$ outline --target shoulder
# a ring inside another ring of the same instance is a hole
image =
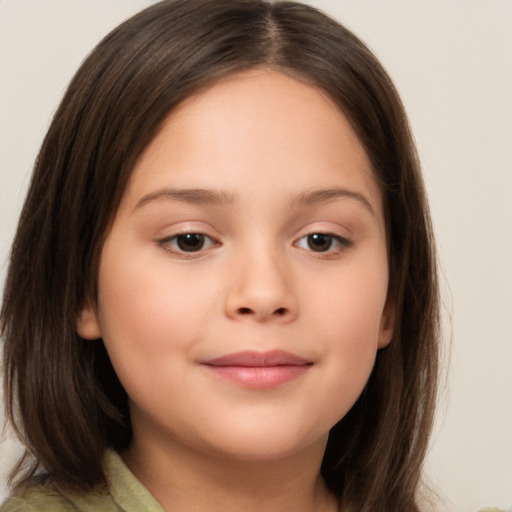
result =
[[[50,487],[38,485],[34,485],[22,492],[8,499],[6,503],[0,506],[0,512],[116,512],[120,510],[116,505],[108,494],[96,493],[90,493],[82,495],[66,495],[59,492]]]
[[[8,499],[6,503],[0,507],[0,512],[73,512],[79,510],[68,500],[63,496],[43,486],[33,486],[22,492]]]
[[[4,505],[0,505],[0,512],[142,512],[163,512],[163,508],[143,485],[131,472],[117,453],[108,449],[105,456],[105,471],[109,487],[81,494],[60,493],[50,482],[34,484],[22,492],[10,498]]]

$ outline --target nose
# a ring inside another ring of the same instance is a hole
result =
[[[269,322],[286,323],[294,320],[298,313],[298,301],[294,291],[291,270],[284,260],[270,251],[260,251],[256,254],[242,254],[230,269],[229,288],[226,300],[226,313],[230,318],[239,320],[252,319],[258,322]]]

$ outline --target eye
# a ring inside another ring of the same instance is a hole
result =
[[[201,233],[190,232],[188,233],[178,234],[164,239],[159,242],[160,244],[169,250],[180,253],[192,253],[201,251],[209,248],[215,245],[215,242],[209,237]]]
[[[301,238],[297,241],[296,246],[310,251],[322,253],[336,251],[350,246],[352,242],[340,236],[328,233],[311,233]]]

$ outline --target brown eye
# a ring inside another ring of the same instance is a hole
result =
[[[321,252],[327,251],[331,248],[333,240],[333,235],[327,235],[324,233],[315,233],[308,236],[308,246],[312,251]]]
[[[352,245],[351,241],[345,238],[335,234],[317,232],[319,233],[311,233],[300,238],[295,244],[299,248],[318,253],[331,253],[335,254]]]
[[[160,246],[168,252],[178,257],[199,256],[204,252],[220,245],[218,241],[215,240],[211,237],[202,233],[192,232],[177,234],[158,240],[158,245]]]
[[[175,236],[177,246],[181,251],[188,252],[193,252],[201,250],[205,244],[205,235],[197,233],[188,233],[184,234]]]
[[[307,236],[307,244],[310,249],[316,252],[324,252],[330,249],[333,243],[334,238],[332,235],[320,233],[315,233]]]

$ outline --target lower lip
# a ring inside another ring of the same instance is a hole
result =
[[[217,376],[245,387],[255,389],[268,389],[281,386],[298,378],[305,374],[312,365],[289,365],[262,367],[228,366],[223,366],[205,365],[207,369]]]

